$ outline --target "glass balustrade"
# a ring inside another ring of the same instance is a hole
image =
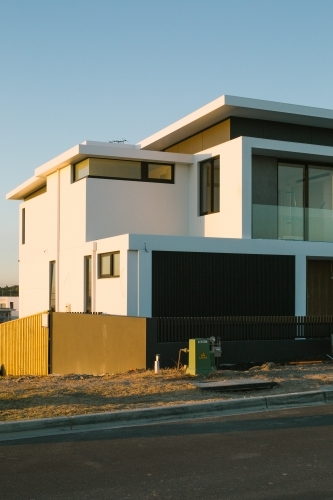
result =
[[[333,242],[333,210],[320,208],[309,208],[305,210],[306,214],[306,218],[308,227],[308,235],[307,239],[310,241],[314,241]]]
[[[311,241],[333,242],[333,210],[321,208],[307,208],[266,205],[252,204],[252,238],[259,239],[307,240]]]

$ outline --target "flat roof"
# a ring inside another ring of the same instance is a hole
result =
[[[143,161],[154,161],[180,163],[193,163],[193,155],[163,152],[163,150],[180,141],[232,116],[281,122],[333,129],[333,110],[255,99],[224,95],[149,137],[134,145],[91,141],[86,141],[77,145],[46,163],[35,169],[34,176],[29,179],[8,193],[6,199],[19,200],[46,184],[46,176],[66,166],[77,162],[89,157],[107,157],[127,159],[136,159]]]
[[[58,156],[35,169],[35,175],[27,180],[11,191],[6,195],[6,199],[11,200],[20,200],[45,185],[47,176],[66,166],[76,163],[88,157],[93,157],[112,158],[143,161],[179,163],[189,164],[193,162],[193,155],[174,153],[168,153],[157,151],[145,151],[134,145],[119,145],[111,143],[92,141],[87,141],[77,145]]]
[[[157,150],[161,151],[172,145],[209,127],[232,116],[273,121],[311,126],[328,128],[333,129],[333,110],[255,99],[239,97],[227,95],[222,96],[147,138],[136,144],[143,149]]]

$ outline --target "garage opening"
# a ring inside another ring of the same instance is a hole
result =
[[[295,256],[243,254],[154,251],[152,258],[152,316],[157,317],[198,317],[221,316],[293,316],[295,312]]]

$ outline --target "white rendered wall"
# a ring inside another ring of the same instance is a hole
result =
[[[70,166],[69,166],[47,177],[47,192],[41,195],[24,202],[20,206],[19,261],[19,280],[21,304],[20,311],[20,317],[37,313],[49,309],[49,293],[50,279],[49,275],[50,261],[56,261],[59,287],[59,303],[57,307],[58,311],[65,310],[65,305],[68,295],[76,296],[81,274],[76,268],[78,265],[76,248],[84,248],[85,242],[85,184],[70,184]],[[21,218],[22,208],[25,208],[25,244],[22,246],[22,222]],[[58,235],[59,242],[60,260],[58,256]],[[58,184],[61,190],[58,196]]]
[[[49,262],[56,259],[56,212],[57,178],[55,173],[47,179],[47,192],[30,200],[20,204],[19,256],[19,283],[21,302],[20,317],[30,315],[49,309]],[[22,244],[22,209],[25,208],[25,244]]]
[[[78,245],[83,245],[86,241],[86,215],[85,210],[86,200],[85,185],[86,179],[83,180],[83,184],[79,183],[72,183],[71,178],[71,165],[60,170],[60,245],[61,249],[74,247]]]
[[[222,144],[204,151],[194,156],[196,162],[191,170],[190,179],[189,234],[195,236],[233,238],[243,238],[247,233],[244,229],[243,212],[243,197],[247,200],[246,191],[248,185],[250,185],[247,176],[250,175],[247,168],[244,168],[242,138],[238,138]],[[216,213],[200,216],[200,165],[199,163],[204,160],[216,156],[220,156],[220,211]]]
[[[127,315],[127,259],[128,235],[124,236],[109,238],[92,242],[88,242],[68,248],[61,248],[60,253],[60,288],[58,310],[65,313],[68,305],[70,312],[75,313],[85,312],[85,278],[84,260],[85,256],[92,256],[92,289],[93,293],[92,308],[92,312],[98,312],[119,315]],[[120,251],[120,277],[108,278],[98,278],[98,255],[101,253],[113,252],[114,251]]]
[[[118,180],[114,179],[100,179],[92,178],[81,180],[76,183],[87,182],[87,226],[86,234],[87,240],[94,240],[128,233],[149,234],[188,235],[188,194],[189,190],[188,175],[189,166],[182,164],[175,164],[175,184]]]
[[[128,235],[125,235],[111,238],[109,238],[97,241],[96,278],[96,312],[103,312],[108,314],[123,315],[127,315],[127,296],[128,292],[127,273],[127,261]],[[120,251],[120,277],[98,278],[98,254]]]
[[[59,279],[58,283],[59,289],[59,302],[56,309],[60,312],[66,312],[66,304],[70,304],[71,310],[83,312],[84,308],[84,294],[83,290],[84,280],[84,255],[91,255],[91,249],[86,249],[86,236],[85,231],[86,217],[85,208],[86,204],[85,179],[82,184],[78,183],[72,183],[71,178],[71,167],[69,166],[60,170],[59,228],[59,250],[58,267]]]

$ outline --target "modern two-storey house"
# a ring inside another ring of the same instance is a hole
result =
[[[46,310],[140,316],[327,315],[333,312],[333,111],[308,107],[229,96],[223,96],[136,145],[85,141],[36,169],[34,175],[7,195],[8,199],[20,200],[20,248],[19,255],[20,317]]]

